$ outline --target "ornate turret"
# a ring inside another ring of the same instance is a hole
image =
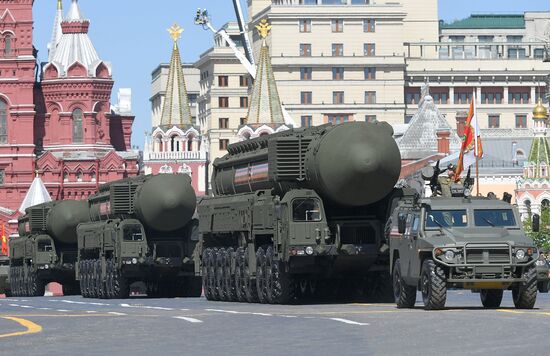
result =
[[[50,43],[48,43],[48,62],[52,61],[55,54],[56,49],[61,39],[62,35],[62,31],[61,24],[63,19],[62,6],[62,0],[58,0],[57,5],[57,9],[52,32]]]
[[[238,134],[243,138],[249,138],[288,129],[285,123],[282,107],[279,96],[270,59],[269,48],[266,39],[272,27],[264,18],[256,27],[262,40],[259,59],[257,62],[256,76],[251,96],[246,125],[240,129]]]
[[[180,54],[177,42],[181,36],[181,33],[184,31],[179,25],[175,24],[168,30],[173,41],[173,47],[168,76],[168,81],[166,89],[166,94],[161,116],[160,125],[164,127],[181,126],[188,126],[192,125],[192,119],[182,67]]]

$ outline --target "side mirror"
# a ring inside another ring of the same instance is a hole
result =
[[[406,229],[406,217],[408,217],[404,214],[399,214],[398,217],[398,230],[399,234],[404,234]]]
[[[540,216],[537,214],[533,214],[532,221],[532,231],[535,232],[539,232],[540,230]]]

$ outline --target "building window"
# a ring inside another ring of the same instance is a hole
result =
[[[420,100],[420,91],[418,90],[413,91],[415,92],[411,91],[406,92],[405,97],[406,104],[418,104]]]
[[[365,122],[372,123],[376,123],[377,121],[377,116],[375,115],[365,115]]]
[[[338,33],[343,32],[343,19],[335,19],[333,20],[332,21],[332,32],[336,32]]]
[[[240,78],[239,82],[241,87],[248,87],[249,85],[249,77],[246,75],[241,75]]]
[[[527,58],[526,51],[526,49],[521,47],[509,47],[507,51],[509,60],[510,59],[523,59]]]
[[[218,86],[221,87],[227,87],[228,85],[228,76],[218,76]]]
[[[375,32],[375,20],[373,19],[365,19],[364,22],[363,26],[364,28],[364,32]]]
[[[8,142],[7,117],[7,104],[2,100],[0,100],[0,144],[5,144]]]
[[[312,78],[312,68],[310,67],[301,67],[300,70],[300,79],[303,80],[311,80]]]
[[[351,4],[354,5],[370,5],[371,0],[351,0]]]
[[[373,43],[365,43],[364,46],[364,56],[375,56],[375,44]]]
[[[72,114],[73,124],[72,122],[73,143],[82,143],[83,141],[83,113],[81,109],[75,109]]]
[[[344,68],[342,67],[333,67],[332,70],[332,79],[335,80],[344,80]]]
[[[245,117],[241,117],[240,120],[240,125],[246,125],[247,123],[247,118]]]
[[[500,126],[500,115],[488,115],[488,127],[491,128],[499,128]]]
[[[304,57],[308,57],[311,56],[311,44],[300,44],[300,56]]]
[[[535,102],[538,103],[539,99],[542,99],[543,104],[544,103],[548,103],[547,88],[541,86],[537,88],[536,87]]]
[[[6,56],[10,56],[12,53],[12,46],[13,48],[12,37],[9,35],[8,35],[4,37],[4,55]]]
[[[455,88],[454,99],[454,104],[469,104],[472,99],[473,95],[473,90],[476,90],[472,88],[461,89]]]
[[[306,33],[311,32],[311,20],[309,19],[301,19],[299,20],[300,32]]]
[[[481,96],[481,104],[502,104],[503,95],[502,91],[494,91],[498,88],[492,88],[493,92],[482,91]]]
[[[240,108],[248,108],[248,97],[240,97]]]
[[[312,104],[312,92],[308,91],[305,91],[301,92],[301,104]]]
[[[81,171],[77,171],[76,176],[76,181],[78,182],[82,182],[82,173]]]
[[[219,118],[219,128],[222,129],[226,129],[228,128],[229,118]]]
[[[516,128],[527,128],[527,115],[523,114],[518,114],[516,115],[515,116],[515,122]]]
[[[507,42],[512,43],[521,43],[523,39],[523,36],[519,35],[511,35],[507,36]]]
[[[365,104],[375,104],[376,102],[376,92],[374,91],[365,91]]]
[[[64,182],[68,182],[69,178],[68,180],[68,176],[69,176],[67,171],[64,171],[63,176],[63,180]]]
[[[343,44],[339,43],[340,44],[332,44],[332,56],[343,56]]]
[[[510,88],[509,91],[508,98],[509,104],[529,104],[530,102],[530,88],[513,88],[515,89]]]
[[[310,127],[312,124],[312,116],[308,115],[304,116],[301,116],[301,127]]]
[[[4,169],[0,169],[0,185],[3,185],[5,182],[5,171]]]
[[[342,91],[334,91],[333,94],[333,104],[344,104],[344,92]]]
[[[228,108],[229,106],[229,98],[227,97],[219,97],[218,99],[219,103],[219,107],[222,108]]]
[[[220,139],[219,142],[219,149],[222,150],[227,150],[227,148],[229,144],[229,140],[227,139]]]
[[[544,57],[544,49],[542,48],[535,48],[534,51],[534,58],[537,59],[543,59]]]
[[[435,103],[440,104],[448,104],[448,93],[446,92],[435,92],[431,94]]]
[[[328,114],[327,116],[326,114],[327,122],[329,123],[336,124],[340,124],[346,122],[351,121],[351,115],[347,114]]]
[[[367,80],[375,80],[376,78],[376,67],[365,67],[364,70],[364,79]]]

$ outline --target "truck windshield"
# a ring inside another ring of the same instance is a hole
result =
[[[293,221],[321,221],[321,212],[319,200],[311,198],[305,199],[297,199],[293,200]]]
[[[449,227],[463,227],[467,226],[467,217],[466,210],[432,210],[427,212],[426,223],[426,228]]]
[[[143,240],[143,236],[141,228],[139,225],[128,225],[124,226],[124,234],[123,239],[126,241],[141,241]]]
[[[475,226],[498,227],[515,227],[516,223],[512,209],[475,209],[474,212],[474,216]]]

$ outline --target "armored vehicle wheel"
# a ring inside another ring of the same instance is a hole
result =
[[[235,280],[231,270],[231,266],[234,265],[235,254],[233,248],[228,248],[224,256],[223,272],[223,276],[224,292],[227,301],[233,302],[237,301],[236,295]]]
[[[87,265],[88,265],[87,269],[88,273],[89,289],[89,297],[92,298],[96,298],[97,296],[97,290],[95,274],[95,267],[93,258],[92,260],[87,260]]]
[[[204,295],[207,300],[211,300],[211,295],[209,287],[209,266],[210,248],[206,248],[202,253],[201,268],[202,278],[202,282],[204,290]]]
[[[109,259],[107,260],[106,273],[107,273],[106,280],[106,292],[107,298],[111,299],[112,298],[114,297],[113,284],[113,275],[114,263],[113,259]]]
[[[407,285],[402,278],[401,270],[400,265],[400,259],[398,258],[395,262],[393,268],[393,286],[394,296],[395,302],[398,308],[413,308],[416,300],[416,287]]]
[[[266,254],[267,291],[267,298],[270,304],[285,304],[291,301],[294,297],[294,287],[291,276],[285,271],[284,264],[280,261],[274,259],[273,247],[268,247]]]
[[[501,304],[503,296],[503,290],[495,289],[481,289],[480,292],[480,298],[482,303],[485,308],[498,308]]]
[[[32,271],[32,268],[29,266],[27,270],[28,274],[28,290],[29,296],[33,297],[36,296],[44,296],[45,290],[45,282],[38,278],[38,277],[36,272]]]
[[[97,277],[98,293],[98,297],[102,299],[106,299],[107,298],[105,281],[104,277],[102,273],[102,265],[101,260],[97,259],[95,263],[96,263],[96,273]]]
[[[216,270],[215,279],[216,282],[215,287],[217,298],[217,300],[226,301],[227,299],[224,289],[224,283],[223,285],[224,275],[224,264],[226,252],[224,248],[220,248],[217,252],[216,257],[215,272]]]
[[[267,268],[266,263],[266,256],[263,248],[261,247],[257,249],[256,258],[256,287],[257,289],[259,302],[263,304],[268,303],[267,294],[267,284],[266,273],[267,275],[266,268]]]
[[[63,296],[64,295],[68,296],[71,295],[79,295],[80,293],[80,288],[78,283],[66,283],[62,285]]]
[[[127,279],[122,275],[122,271],[118,269],[115,263],[113,265],[113,298],[120,299],[125,299],[129,297],[129,285]]]
[[[235,274],[234,272],[236,299],[240,302],[246,302],[246,286],[244,272],[244,249],[240,246],[235,253]]]
[[[250,303],[257,303],[259,300],[258,296],[258,292],[256,284],[252,277],[252,272],[250,268],[249,261],[249,251],[247,246],[244,253],[244,279],[246,287],[245,288],[246,300]]]
[[[82,263],[82,275],[83,273],[82,279],[84,282],[84,289],[86,299],[91,297],[90,290],[89,266],[88,261],[89,260],[83,260]]]
[[[10,284],[12,291],[13,296],[19,296],[18,280],[17,271],[17,267],[13,266],[10,266]]]
[[[421,288],[424,305],[426,310],[436,310],[444,308],[446,300],[446,277],[441,267],[435,265],[434,261],[430,259],[425,259],[422,265],[421,280]]]
[[[219,300],[218,297],[216,289],[216,264],[217,252],[217,248],[213,248],[210,252],[208,260],[209,264],[208,266],[209,270],[208,275],[209,281],[208,285],[211,297],[210,301],[211,300],[215,301]]]
[[[532,309],[536,303],[537,291],[537,279],[536,268],[532,267],[525,271],[523,275],[526,280],[525,282],[519,285],[515,286],[512,290],[513,301],[516,308],[521,309]]]
[[[85,291],[83,277],[82,268],[82,261],[78,261],[78,277],[80,289],[80,294],[83,296],[81,297],[85,297]]]
[[[28,295],[28,276],[26,272],[27,268],[25,264],[24,266],[21,267],[21,287],[22,293],[21,291],[22,296],[27,297]]]

